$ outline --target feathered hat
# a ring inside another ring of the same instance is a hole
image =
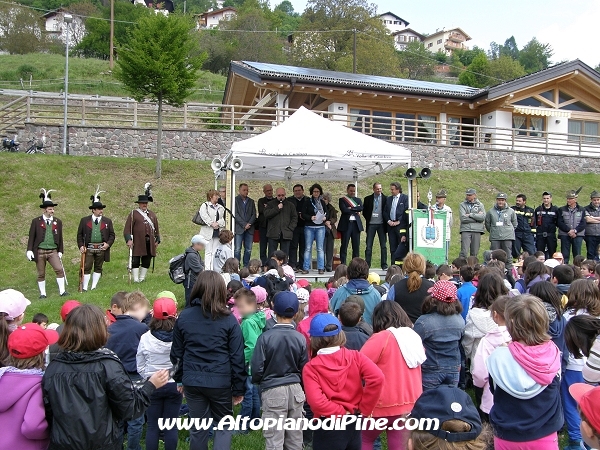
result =
[[[150,182],[147,182],[144,186],[145,193],[142,195],[138,195],[138,200],[134,202],[137,203],[144,203],[153,202],[153,196],[152,198],[151,188],[152,186]]]
[[[89,206],[89,209],[103,209],[107,206],[103,204],[102,203],[99,194],[106,192],[98,190],[100,189],[99,185],[98,185],[94,194],[90,198],[91,202],[92,200],[92,204],[93,205]]]
[[[52,201],[50,193],[56,191],[54,190],[46,190],[45,188],[41,188],[39,198],[42,199],[42,203],[39,207],[45,209],[45,208],[58,206],[58,204],[57,204]]]

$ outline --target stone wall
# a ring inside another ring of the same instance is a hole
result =
[[[519,171],[557,173],[600,173],[599,158],[534,153],[466,147],[453,147],[401,143],[412,151],[412,166],[420,168],[425,167],[440,170]],[[145,128],[125,128],[69,126],[69,154],[84,156],[109,156],[154,158],[156,153],[156,130]],[[163,131],[163,153],[165,159],[184,160],[208,160],[227,154],[233,143],[254,136],[253,132],[221,130],[209,130],[205,131],[181,129]],[[53,125],[28,124],[18,132],[20,142],[25,143],[34,136],[38,139],[46,137],[46,153],[62,153],[62,127]]]

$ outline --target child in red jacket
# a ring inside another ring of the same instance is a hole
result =
[[[312,360],[303,368],[303,381],[307,400],[316,418],[324,418],[354,414],[370,415],[377,403],[383,388],[384,376],[381,370],[367,357],[356,351],[343,348],[345,337],[338,319],[329,314],[321,313],[312,318],[309,331],[311,344]],[[319,429],[314,431],[313,450],[353,450],[361,448],[361,431],[356,429],[355,424],[351,424],[344,430],[327,430]]]

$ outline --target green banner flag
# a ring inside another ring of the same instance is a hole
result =
[[[445,211],[439,211],[413,210],[412,234],[413,238],[413,251],[422,255],[428,260],[437,265],[446,264],[446,247],[447,243],[446,238],[446,225],[447,215]]]

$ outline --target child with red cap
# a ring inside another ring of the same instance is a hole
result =
[[[60,314],[62,322],[56,330],[58,332],[59,336],[64,328],[64,323],[68,315],[72,310],[81,305],[80,301],[74,300],[68,300],[61,306]],[[49,348],[49,360],[48,362],[54,359],[60,350],[57,344],[53,343]]]
[[[570,393],[577,403],[581,420],[580,429],[583,441],[593,450],[600,448],[600,410],[597,405],[600,403],[600,387],[597,387],[583,383],[575,383],[568,388]]]
[[[46,420],[41,383],[45,361],[45,349],[58,340],[58,332],[51,330],[46,330],[34,323],[19,325],[10,335],[7,344],[9,354],[6,367],[0,368],[0,391],[4,394],[0,395],[0,422],[2,426],[2,448],[12,448],[22,450],[39,450],[47,447],[49,442],[48,424]]]
[[[146,379],[162,369],[171,369],[173,365],[170,360],[170,355],[173,336],[173,330],[177,315],[177,304],[172,298],[166,297],[156,299],[153,305],[153,315],[149,325],[149,330],[141,336],[136,355],[137,371],[142,378]],[[159,437],[158,418],[178,418],[183,396],[177,389],[177,385],[171,377],[166,385],[156,390],[151,396],[151,403],[146,412],[147,417],[146,450],[158,450]],[[165,450],[173,450],[177,449],[178,432],[175,427],[170,430],[164,430],[164,444]]]

